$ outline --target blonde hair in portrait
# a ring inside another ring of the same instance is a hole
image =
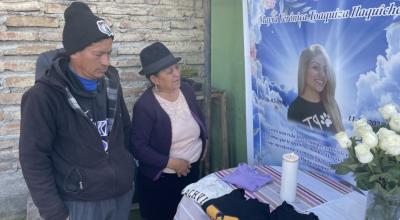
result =
[[[338,105],[335,99],[336,79],[334,70],[332,66],[329,58],[324,48],[321,45],[315,44],[303,50],[300,56],[298,72],[298,95],[300,96],[304,93],[306,85],[306,78],[307,70],[312,59],[320,54],[324,58],[326,65],[325,71],[326,73],[327,81],[325,86],[320,94],[320,98],[324,107],[327,112],[331,117],[335,128],[337,132],[344,130],[340,112]]]

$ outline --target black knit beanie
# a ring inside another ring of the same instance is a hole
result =
[[[63,31],[63,46],[68,56],[82,50],[86,47],[92,43],[108,38],[112,38],[113,40],[114,35],[110,27],[106,24],[104,20],[100,18],[93,14],[88,5],[82,2],[74,2],[64,11],[65,25]]]

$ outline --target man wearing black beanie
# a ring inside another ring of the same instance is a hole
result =
[[[20,161],[24,177],[34,202],[43,218],[51,220],[69,219],[74,220],[121,220],[128,219],[133,192],[134,160],[128,148],[130,124],[129,115],[124,100],[117,70],[110,65],[110,56],[114,34],[104,20],[96,16],[84,2],[74,2],[64,11],[65,23],[63,34],[63,42],[65,53],[53,60],[51,66],[22,97],[21,106],[21,129],[19,145]]]

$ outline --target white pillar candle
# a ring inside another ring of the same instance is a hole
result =
[[[289,154],[284,154],[282,157],[282,168],[281,181],[280,196],[281,200],[290,203],[295,201],[297,184],[297,175],[299,156],[298,156],[294,153],[287,153]]]

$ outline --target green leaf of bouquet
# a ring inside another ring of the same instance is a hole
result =
[[[350,172],[352,170],[345,164],[336,164],[334,169],[335,169],[335,173],[339,175],[344,175]]]
[[[380,173],[382,173],[381,167],[378,166],[374,163],[368,163],[367,165],[370,170],[373,174]]]
[[[395,166],[391,168],[386,172],[394,177],[394,179],[398,179],[400,184],[400,163],[399,166]]]
[[[370,173],[366,172],[362,173],[355,173],[355,180],[357,183],[357,185],[360,189],[365,190],[371,189],[374,183],[369,181],[369,179]]]
[[[379,182],[375,182],[373,185],[372,187],[371,185],[370,191],[381,194],[388,195],[389,195],[389,191],[382,187],[382,186]]]
[[[397,187],[396,187],[389,191],[389,192],[391,195],[398,194],[399,196],[400,192],[400,186],[399,186]]]
[[[350,157],[349,157],[347,158],[344,160],[343,160],[341,164],[347,165],[356,164],[359,162]]]
[[[382,170],[383,172],[387,172],[388,171],[394,167],[396,167],[398,163],[398,162],[390,160],[389,159],[388,157],[384,157],[381,162]],[[396,169],[400,171],[400,167],[399,167]]]
[[[358,187],[363,190],[368,190],[372,188],[373,187],[373,183],[369,182],[368,179],[361,179],[363,180],[356,181]]]
[[[380,177],[381,179],[382,175],[383,174],[376,174],[374,175],[373,175],[369,177],[369,181],[371,181],[371,182],[379,180]]]
[[[389,190],[395,189],[397,186],[397,181],[394,179],[388,181],[386,189]]]
[[[376,174],[369,177],[369,181],[373,182],[374,181],[382,180],[383,179],[387,181],[391,181],[394,180],[392,175],[388,173],[382,173],[380,174]]]
[[[360,165],[358,164],[351,164],[347,166],[349,167],[348,168],[352,171],[354,172],[356,170],[358,170],[356,169],[360,167]]]

